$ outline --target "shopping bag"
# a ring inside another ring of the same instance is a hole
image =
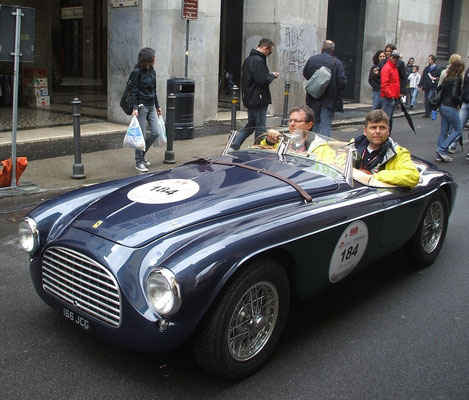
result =
[[[0,187],[7,187],[11,185],[12,162],[11,159],[12,158],[0,161]],[[20,177],[26,168],[27,166],[27,157],[16,157],[16,184],[18,185]]]
[[[129,126],[125,135],[123,143],[124,147],[129,147],[144,151],[145,151],[145,140],[140,126],[137,117],[133,116],[132,120]]]
[[[155,147],[162,147],[167,143],[167,139],[165,126],[165,122],[162,115],[160,114],[159,116],[158,114],[157,125],[159,135],[157,139],[154,144]]]

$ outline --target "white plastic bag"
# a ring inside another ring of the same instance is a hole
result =
[[[167,143],[167,139],[165,127],[165,123],[162,114],[158,115],[157,124],[159,136],[158,137],[154,144],[155,147],[162,147]]]
[[[145,140],[140,126],[137,117],[134,115],[125,135],[123,143],[124,147],[129,147],[144,151],[145,151]]]

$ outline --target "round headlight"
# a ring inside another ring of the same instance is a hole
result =
[[[149,275],[146,282],[145,289],[147,298],[152,308],[160,314],[167,316],[175,314],[179,310],[181,303],[180,289],[175,275],[170,270],[163,268],[155,268]]]
[[[36,223],[32,218],[27,217],[22,219],[18,227],[18,236],[20,244],[25,251],[31,254],[36,250],[38,245],[39,239],[39,234]]]

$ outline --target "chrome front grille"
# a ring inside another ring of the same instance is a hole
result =
[[[82,254],[73,250],[61,247],[51,247],[45,252],[42,265],[42,281],[45,291],[55,296],[64,302],[105,323],[114,327],[120,326],[121,318],[121,303],[119,287],[115,278],[111,273],[97,262]]]

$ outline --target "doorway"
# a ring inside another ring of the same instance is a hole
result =
[[[220,39],[219,58],[219,107],[231,107],[231,100],[230,89],[235,84],[240,87],[242,47],[243,19],[244,0],[239,0],[235,1],[229,0],[222,0],[221,7]]]
[[[327,38],[335,42],[335,50],[334,55],[343,63],[347,80],[347,85],[341,92],[343,99],[351,101],[358,101],[360,93],[360,83],[363,46],[366,0],[329,0],[328,5]]]

